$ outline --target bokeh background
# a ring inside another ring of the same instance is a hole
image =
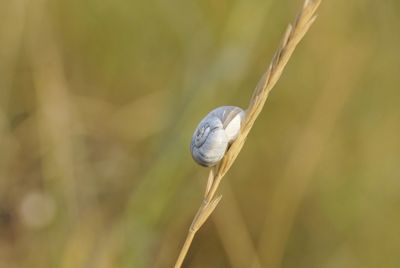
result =
[[[59,268],[172,267],[193,216],[200,204],[208,170],[193,164],[188,147],[193,131],[200,119],[210,110],[220,105],[237,105],[245,108],[258,80],[265,69],[288,23],[292,21],[303,3],[299,0],[231,0],[211,1],[161,0],[139,1],[117,0],[2,0],[0,7],[0,267]],[[249,136],[244,148],[221,185],[222,201],[211,218],[197,234],[184,267],[341,267],[400,267],[400,52],[400,2],[396,0],[375,1],[371,0],[325,0],[320,8],[318,19],[295,52]]]

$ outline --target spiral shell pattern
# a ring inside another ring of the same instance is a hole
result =
[[[233,106],[223,106],[213,110],[200,122],[193,135],[190,147],[193,159],[200,165],[208,167],[216,165],[223,157],[228,147],[237,137],[240,132],[241,124],[245,113],[241,108]]]

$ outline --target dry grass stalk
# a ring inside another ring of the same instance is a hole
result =
[[[316,18],[315,12],[320,4],[321,0],[305,0],[303,7],[293,25],[289,25],[282,40],[281,44],[274,55],[271,63],[259,82],[254,92],[247,110],[245,119],[242,126],[241,133],[226,153],[224,157],[219,164],[211,169],[209,175],[203,202],[194,218],[183,246],[176,262],[175,268],[181,267],[184,259],[189,249],[195,235],[217,206],[223,196],[214,197],[220,183],[222,179],[233,163],[241,150],[248,135],[256,119],[260,113],[270,92],[280,77],[284,68],[289,60],[296,47],[314,22]]]

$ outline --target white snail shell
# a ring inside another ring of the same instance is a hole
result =
[[[198,125],[193,135],[190,147],[193,159],[200,165],[208,167],[216,165],[223,157],[229,145],[236,139],[240,132],[241,126],[245,113],[241,108],[233,106],[222,106],[211,111]]]

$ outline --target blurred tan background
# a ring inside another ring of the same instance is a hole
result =
[[[0,7],[0,267],[60,268],[171,267],[201,200],[208,170],[194,164],[189,153],[190,138],[199,120],[210,110],[220,105],[236,105],[246,107],[253,89],[268,63],[288,23],[293,21],[302,1],[245,0],[199,1],[173,0],[131,1],[58,0],[2,0]],[[350,267],[400,267],[400,74],[400,2],[396,0],[377,1],[369,0],[325,0],[320,8],[318,20],[295,52],[282,77],[270,96],[239,157],[221,185],[222,201],[211,219],[197,234],[184,267]]]

